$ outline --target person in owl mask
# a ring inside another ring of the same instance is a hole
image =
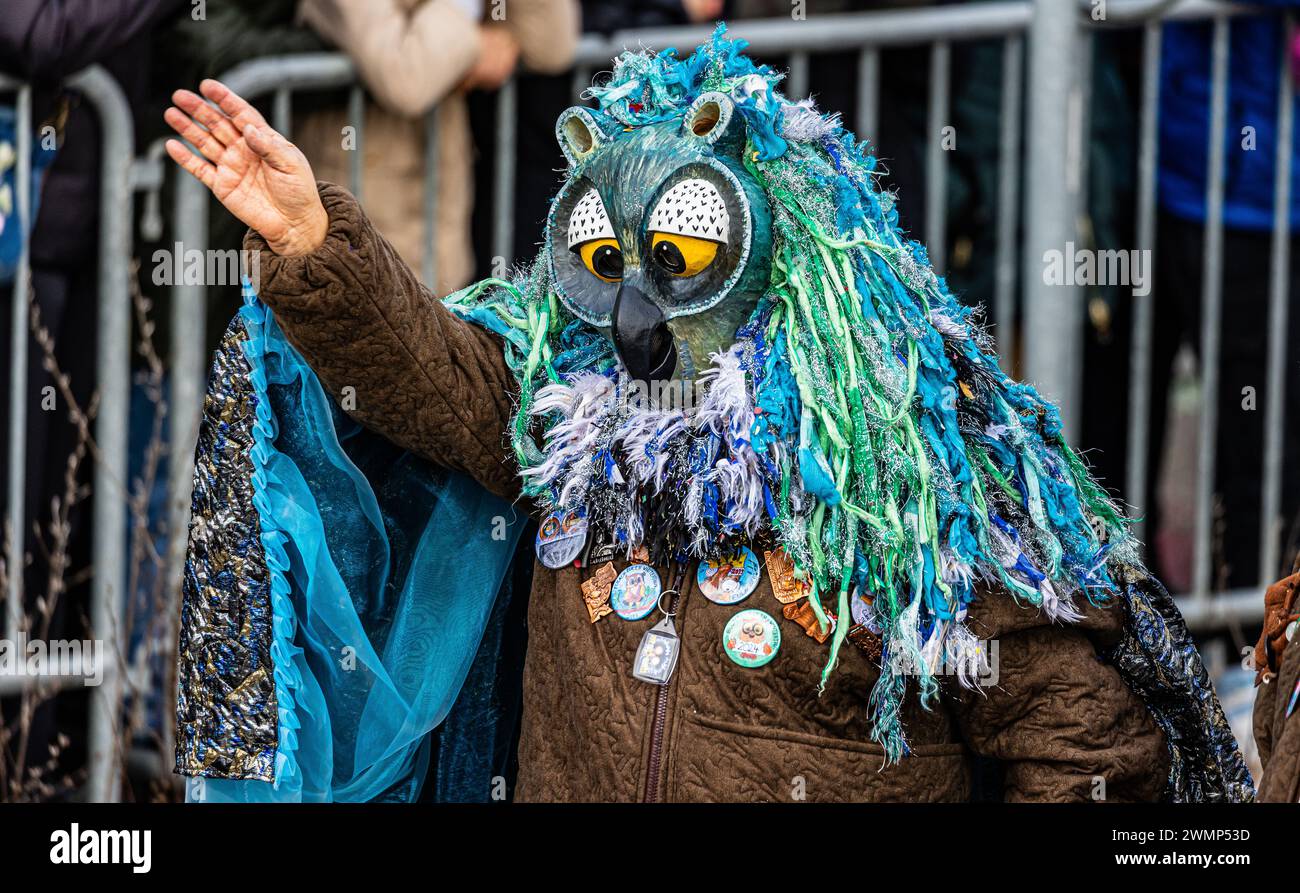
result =
[[[411,799],[427,763],[429,731],[447,715],[469,670],[525,511],[542,520],[529,605],[518,800],[969,800],[977,767],[997,764],[1001,798],[1016,800],[1250,800],[1254,788],[1196,650],[1170,597],[1143,568],[1127,522],[1064,439],[1056,408],[1000,371],[985,333],[900,229],[892,196],[878,187],[874,157],[834,117],[780,95],[778,74],[749,60],[721,28],[691,55],[624,53],[586,107],[561,114],[555,134],[569,162],[537,260],[507,279],[488,279],[439,302],[407,270],[346,190],[314,182],[307,161],[245,102],[216,81],[177,95],[167,119],[198,153],[172,140],[168,152],[250,227],[245,248],[261,253],[260,278],[218,352],[200,431],[181,638],[178,772],[206,776],[208,799]]]

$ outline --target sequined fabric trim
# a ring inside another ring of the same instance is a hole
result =
[[[235,317],[216,352],[198,435],[186,565],[184,570],[178,676],[176,772],[183,775],[233,779],[273,781],[278,738],[277,705],[271,652],[272,618],[270,580],[260,536],[260,518],[253,501],[251,448],[257,401],[243,347],[249,336],[241,317]]]
[[[1107,655],[1130,687],[1142,698],[1165,737],[1171,754],[1166,797],[1175,802],[1246,802],[1255,800],[1254,785],[1203,663],[1173,599],[1159,582],[1144,572],[1129,568],[1120,574],[1126,619],[1123,640]]]

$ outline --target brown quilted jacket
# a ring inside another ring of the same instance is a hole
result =
[[[976,635],[998,641],[998,684],[970,692],[951,685],[930,711],[912,701],[904,717],[912,754],[882,770],[883,751],[870,740],[868,697],[879,671],[865,653],[847,644],[823,694],[816,690],[828,648],[783,619],[781,652],[762,669],[742,669],[726,659],[721,630],[735,608],[715,605],[694,588],[694,567],[687,572],[675,624],[683,640],[679,664],[661,704],[658,688],[631,677],[632,655],[652,619],[634,623],[612,616],[590,623],[579,586],[593,568],[548,569],[537,564],[528,612],[529,634],[517,798],[536,801],[791,801],[962,801],[971,797],[972,759],[976,754],[1001,762],[1007,800],[1148,800],[1160,797],[1168,771],[1167,746],[1142,703],[1096,654],[1121,628],[1118,613],[1090,608],[1083,623],[1054,627],[1034,610],[995,593],[974,605],[969,623]],[[496,336],[455,317],[418,283],[345,189],[320,185],[330,222],[326,243],[308,257],[276,258],[254,232],[245,247],[262,251],[260,294],[331,393],[350,396],[353,416],[398,444],[470,475],[499,496],[516,497],[515,472],[505,438],[515,387]],[[746,604],[782,616],[765,576]]]

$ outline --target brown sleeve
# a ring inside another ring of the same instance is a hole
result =
[[[1300,646],[1290,642],[1282,655],[1276,674],[1257,688],[1253,717],[1254,732],[1263,770],[1258,786],[1258,801],[1263,802],[1296,802],[1300,797],[1300,715],[1287,716],[1287,709],[1300,678]]]
[[[1279,690],[1277,676],[1271,676],[1257,685],[1252,712],[1252,731],[1261,767],[1267,775],[1273,747],[1273,731],[1275,692]]]
[[[1005,768],[1005,798],[1009,801],[1049,802],[1103,800],[1114,802],[1158,800],[1163,792],[1169,768],[1165,740],[1139,698],[1130,690],[1114,668],[1100,661],[1091,634],[1103,638],[1112,633],[1108,613],[1090,607],[1080,626],[1055,626],[1011,622],[991,639],[996,642],[995,677],[979,688],[969,691],[950,681],[946,686],[963,739],[975,753],[1001,761]],[[1016,608],[1008,596],[993,596],[1018,611],[1028,615],[1032,609]],[[973,622],[972,627],[982,639],[989,638]]]
[[[494,335],[455,316],[425,288],[368,220],[354,197],[341,187],[321,182],[320,194],[330,219],[326,241],[314,253],[297,257],[277,257],[255,231],[245,235],[245,250],[260,252],[258,291],[295,347],[301,352],[326,388],[353,418],[396,443],[445,466],[465,472],[498,495],[513,499],[518,492],[505,434],[512,411],[516,386],[504,360],[502,342]]]
[[[1281,790],[1279,779],[1282,774],[1296,774],[1297,744],[1295,735],[1286,738],[1286,722],[1285,709],[1300,673],[1299,656],[1286,637],[1286,629],[1296,614],[1296,593],[1300,583],[1300,574],[1294,573],[1268,587],[1265,594],[1264,621],[1254,654],[1256,695],[1253,708],[1253,737],[1264,773],[1259,785],[1259,800],[1264,801],[1275,799]],[[1287,741],[1286,754],[1276,772],[1270,770],[1276,743],[1285,736]]]

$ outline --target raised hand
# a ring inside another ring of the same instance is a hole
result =
[[[276,255],[293,256],[312,252],[324,242],[329,219],[318,194],[310,164],[300,150],[268,125],[260,112],[220,82],[208,78],[199,85],[202,97],[185,89],[173,93],[174,106],[165,111],[164,120],[197,150],[198,155],[178,140],[168,140],[165,147],[173,160],[203,183],[232,214],[262,235]],[[215,103],[216,109],[203,100],[203,96]]]

